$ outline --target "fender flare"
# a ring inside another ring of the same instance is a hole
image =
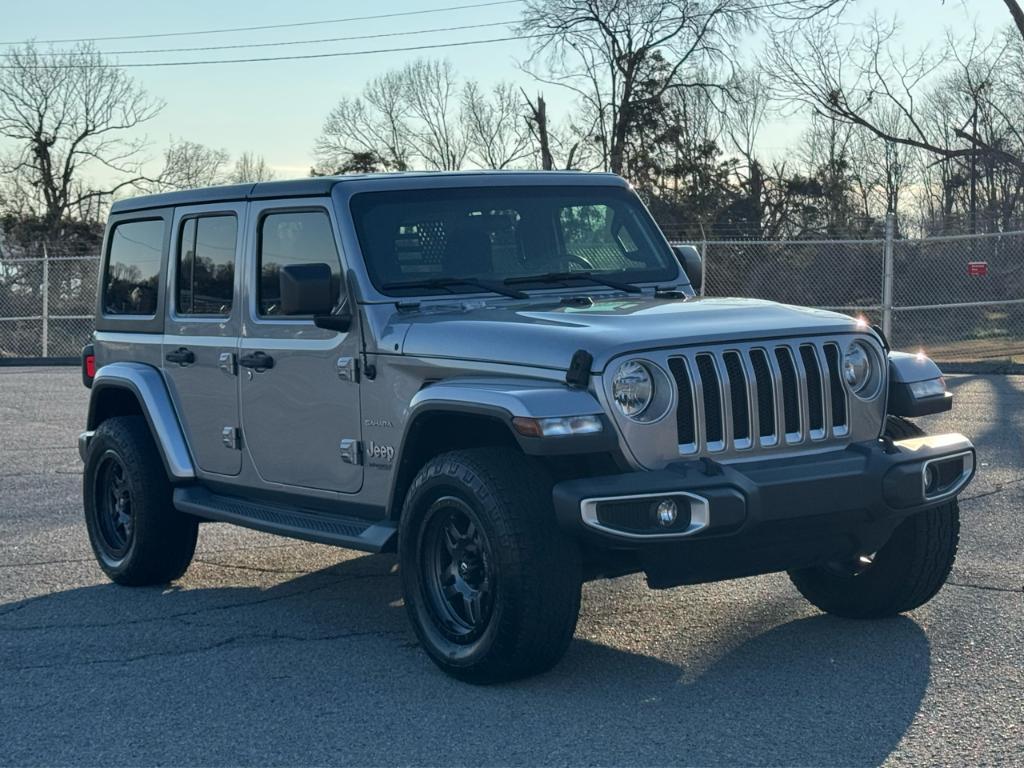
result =
[[[575,453],[588,453],[612,449],[618,445],[613,427],[595,396],[586,390],[573,389],[560,382],[509,378],[458,377],[426,386],[413,397],[406,415],[401,447],[405,447],[410,428],[421,414],[433,411],[450,411],[493,417],[506,425],[525,453],[536,455],[561,455]],[[512,428],[512,419],[519,417],[538,418],[599,415],[605,428],[597,434],[547,438],[525,437]]]
[[[161,373],[154,367],[140,363],[118,362],[102,366],[96,373],[91,391],[87,427],[90,433],[98,427],[96,407],[99,393],[112,389],[120,389],[130,391],[139,404],[164,463],[167,472],[172,481],[186,481],[196,478],[194,464],[182,429]]]
[[[942,387],[943,392],[918,399],[914,394],[910,385],[942,379],[942,373],[937,364],[925,355],[892,351],[887,354],[889,383],[887,406],[888,413],[892,415],[911,417],[917,417],[949,411],[952,407],[953,395]]]
[[[605,415],[599,401],[588,391],[571,389],[562,382],[513,378],[491,378],[459,377],[427,385],[414,396],[404,414],[404,426],[388,498],[389,515],[396,516],[398,499],[404,494],[403,484],[410,482],[418,468],[408,464],[416,450],[410,443],[410,437],[422,416],[446,413],[485,417],[503,425],[525,454],[537,456],[554,456],[619,451],[619,445],[614,426]],[[516,417],[545,418],[546,417],[599,415],[605,428],[598,434],[541,438],[523,436],[513,428],[512,419]]]

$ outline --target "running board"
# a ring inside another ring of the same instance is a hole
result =
[[[208,520],[229,523],[277,535],[368,552],[393,551],[398,527],[391,521],[370,521],[215,494],[200,486],[177,487],[173,493],[173,504],[177,510]]]

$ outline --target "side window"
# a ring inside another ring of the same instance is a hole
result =
[[[232,307],[234,279],[234,266],[237,232],[237,218],[233,215],[216,215],[188,219],[183,222],[179,242],[177,272],[176,311],[182,315],[228,316]]]
[[[156,313],[159,285],[159,276],[164,237],[164,222],[161,218],[148,220],[124,222],[116,225],[111,235],[106,271],[104,277],[104,313],[110,315],[152,316]]]
[[[324,263],[330,266],[334,285],[335,297],[339,296],[341,277],[340,263],[329,217],[325,211],[290,211],[268,214],[260,221],[258,264],[259,282],[257,300],[258,315],[263,316],[281,316],[279,272],[284,267],[297,264]]]
[[[562,238],[567,254],[580,257],[599,270],[612,270],[635,269],[640,258],[637,252],[638,248],[629,230],[628,222],[616,222],[615,210],[610,205],[584,205],[562,208],[559,216]]]

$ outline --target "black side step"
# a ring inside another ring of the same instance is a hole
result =
[[[215,494],[199,486],[177,487],[173,493],[173,505],[180,511],[213,521],[226,522],[278,535],[369,552],[393,551],[397,532],[397,525],[390,521],[369,521],[357,518],[345,517]]]

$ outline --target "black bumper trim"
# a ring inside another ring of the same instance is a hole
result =
[[[668,559],[674,576],[666,576],[667,585],[779,570],[819,562],[843,552],[854,553],[880,547],[899,523],[909,515],[945,503],[963,489],[973,476],[973,465],[955,491],[927,500],[920,481],[926,462],[967,453],[974,460],[974,447],[963,435],[948,434],[890,443],[864,443],[825,453],[727,465],[695,461],[673,463],[664,469],[566,481],[556,484],[553,494],[556,515],[561,528],[600,548],[635,551],[645,558]],[[620,536],[614,532],[585,525],[580,508],[586,500],[686,492],[709,500],[708,524],[699,531],[666,541],[666,537]]]

